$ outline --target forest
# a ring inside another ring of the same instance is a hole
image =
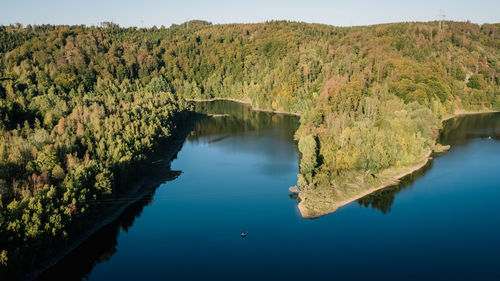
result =
[[[297,186],[310,202],[307,206],[312,215],[324,212],[323,200],[378,184],[393,171],[418,164],[432,151],[443,118],[458,111],[500,110],[500,91],[498,75],[500,71],[500,24],[479,25],[466,22],[395,23],[370,26],[344,27],[282,21],[248,24],[213,25],[208,22],[196,20],[169,27],[123,28],[109,21],[97,26],[12,25],[0,27],[0,247],[0,267],[3,272],[29,267],[25,262],[29,254],[45,247],[44,242],[70,239],[72,230],[97,214],[92,201],[119,197],[135,168],[157,150],[160,143],[168,142],[192,111],[185,99],[231,98],[251,101],[254,107],[300,113],[300,126],[295,135],[301,155]]]

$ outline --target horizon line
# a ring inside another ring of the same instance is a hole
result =
[[[480,23],[469,20],[444,20],[436,19],[425,21],[405,21],[383,22],[370,24],[350,25],[334,25],[325,23],[280,19],[271,19],[263,21],[247,22],[238,22],[216,23],[202,19],[192,19],[179,23],[171,23],[168,27],[163,24],[159,26],[155,25],[142,26],[142,27],[135,25],[122,25],[112,20],[105,20],[92,24],[88,24],[84,23],[80,24],[65,24],[43,23],[40,24],[36,23],[27,23],[29,24],[18,22],[5,24],[1,22],[0,26],[5,27],[15,27],[19,24],[21,28],[49,25],[50,26],[75,26],[98,27],[104,23],[112,23],[117,25],[121,28],[135,28],[139,29],[164,28],[168,29],[174,26],[179,26],[194,21],[203,21],[209,23],[213,26],[220,25],[233,25],[256,24],[262,24],[272,22],[281,22],[300,23],[318,25],[322,25],[334,27],[364,27],[380,25],[404,23],[429,23],[442,21],[446,22],[469,23],[481,26],[484,25],[493,25],[500,24],[500,22],[488,22]]]

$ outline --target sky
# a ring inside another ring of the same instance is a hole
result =
[[[104,21],[112,21],[122,26],[138,26],[150,27],[154,25],[168,27],[173,23],[178,24],[194,19],[206,20],[215,24],[222,23],[248,23],[261,22],[269,20],[286,20],[328,24],[339,26],[364,25],[393,22],[408,21],[429,21],[439,19],[441,14],[445,14],[447,20],[463,21],[469,20],[475,23],[500,23],[500,0],[416,0],[412,1],[396,0],[329,0],[287,0],[249,0],[245,1],[235,0],[188,0],[180,1],[164,0],[137,0],[133,1],[101,0],[0,0],[0,24],[5,25],[14,23],[31,24],[76,24],[95,25]]]

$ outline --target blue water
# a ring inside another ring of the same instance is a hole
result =
[[[302,219],[297,208],[297,202],[287,189],[295,184],[298,171],[298,154],[292,137],[298,121],[293,117],[250,112],[248,108],[238,105],[222,103],[218,107],[229,107],[233,115],[203,120],[184,144],[170,168],[183,172],[178,178],[160,185],[152,198],[130,209],[117,221],[101,231],[44,275],[45,279],[55,278],[101,280],[310,280],[500,280],[500,140],[500,115],[470,116],[449,121],[440,138],[441,143],[453,145],[451,150],[438,156],[422,171],[405,180],[401,185],[386,189],[340,208],[337,212],[314,220]],[[249,231],[246,239],[240,236],[241,231]]]

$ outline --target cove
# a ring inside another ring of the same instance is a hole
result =
[[[333,214],[315,219],[302,219],[298,211],[296,198],[287,189],[296,183],[298,168],[298,153],[292,137],[298,125],[297,117],[252,111],[248,106],[224,101],[197,104],[197,111],[215,115],[199,121],[170,166],[177,178],[159,184],[155,190],[126,209],[117,220],[100,230],[56,265],[40,276],[40,280],[197,280],[313,279],[322,280],[492,280],[500,276],[497,264],[500,259],[500,205],[497,200],[500,196],[500,114],[489,114],[460,117],[446,121],[438,142],[451,145],[451,150],[434,158],[424,169],[402,180],[399,185],[386,188],[346,205]],[[246,239],[240,236],[241,231],[249,231]]]

